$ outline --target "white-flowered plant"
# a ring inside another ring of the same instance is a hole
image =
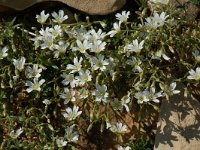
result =
[[[140,104],[142,104],[150,101],[149,97],[148,99],[148,94],[149,94],[147,90],[143,90],[145,91],[142,91],[135,93],[134,97],[137,99],[137,103]]]
[[[119,100],[116,98],[115,97],[113,101],[111,101],[111,104],[115,110],[118,110],[123,111],[123,109],[124,107],[126,111],[129,112],[130,111],[129,104],[131,100],[130,93],[129,91],[128,94],[122,97],[121,100]]]
[[[109,95],[107,91],[107,86],[106,85],[102,85],[96,84],[96,89],[93,93],[93,94],[95,97],[95,101],[98,102],[102,102],[107,103],[108,101],[108,95]]]
[[[89,70],[83,71],[85,70],[80,70],[79,73],[79,75],[74,78],[77,80],[77,81],[79,85],[83,85],[92,80],[92,77]]]
[[[56,138],[56,143],[59,148],[64,147],[66,146],[68,142],[66,141],[62,138],[58,138],[57,140]]]
[[[33,64],[33,65],[32,69],[30,66],[26,67],[26,73],[28,78],[39,78],[41,76],[42,68],[39,68],[38,64]]]
[[[94,70],[98,70],[98,69],[102,71],[106,70],[106,66],[109,64],[108,60],[104,59],[104,55],[100,55],[96,58],[97,57],[92,57],[91,59],[91,63],[92,67]]]
[[[166,96],[167,98],[172,95],[177,94],[181,93],[180,92],[180,90],[175,90],[176,86],[176,82],[171,82],[170,85],[163,85],[161,82],[160,87],[164,93],[163,92],[163,96]]]
[[[0,60],[8,56],[8,52],[7,54],[8,49],[7,46],[4,46],[4,47],[0,49]]]
[[[114,133],[121,134],[126,133],[128,129],[127,130],[128,127],[127,126],[122,124],[121,122],[117,122],[116,124],[112,124],[108,123],[106,124],[106,128],[113,132]]]
[[[14,139],[16,139],[23,133],[24,129],[22,128],[20,128],[15,131],[16,130],[12,130],[10,133],[10,137]]]
[[[66,112],[63,113],[63,116],[69,120],[69,121],[74,120],[80,115],[81,115],[82,111],[79,111],[79,107],[77,106],[73,106],[73,108],[68,107],[67,109],[66,107]]]
[[[133,122],[141,119],[141,128],[149,115],[147,110],[151,107],[157,111],[163,99],[165,100],[176,94],[183,94],[179,84],[184,83],[184,94],[193,94],[193,85],[198,88],[200,77],[200,70],[199,66],[200,58],[199,46],[200,28],[199,24],[194,21],[187,20],[185,16],[181,15],[181,9],[171,9],[171,5],[164,5],[170,2],[167,0],[150,0],[143,6],[149,8],[140,8],[132,17],[129,11],[123,11],[114,15],[115,19],[111,20],[102,16],[103,20],[95,20],[87,15],[86,20],[78,14],[74,15],[76,21],[67,25],[68,17],[63,10],[59,10],[49,13],[42,12],[36,16],[37,22],[41,24],[26,30],[26,26],[16,25],[14,20],[8,23],[0,23],[0,106],[1,114],[4,119],[1,123],[1,127],[3,140],[2,149],[20,149],[24,147],[28,149],[33,149],[33,147],[39,149],[79,149],[82,144],[89,150],[90,140],[86,139],[95,135],[94,143],[99,142],[104,146],[104,135],[108,135],[108,141],[110,140],[121,145],[117,147],[120,150],[129,150],[133,143],[123,143],[128,139],[124,136],[132,134],[132,122],[129,126],[126,119],[134,116]],[[23,127],[16,130],[12,130],[21,126]],[[141,132],[142,136],[147,133]],[[156,7],[151,8],[150,4]],[[31,41],[34,45],[29,45]]]
[[[117,35],[118,31],[119,33],[121,29],[120,30],[121,26],[121,22],[115,22],[113,25],[113,30],[110,31],[106,34],[110,36],[110,37],[114,37],[116,33]]]
[[[81,56],[79,60],[78,57],[74,57],[73,62],[75,64],[71,65],[73,64],[68,64],[67,67],[68,70],[71,70],[70,73],[80,72],[81,70],[82,64],[81,64],[83,60],[83,59]]]
[[[47,99],[44,99],[42,102],[46,105],[50,105],[51,103],[51,101]]]
[[[17,70],[22,71],[24,68],[25,63],[26,59],[25,57],[21,57],[18,59],[13,59],[13,64]]]
[[[34,82],[32,82],[28,80],[25,82],[25,86],[29,87],[25,90],[29,93],[33,91],[41,91],[41,87],[42,85],[45,81],[45,79],[38,80],[38,78],[34,78],[33,81]]]
[[[67,104],[69,101],[74,102],[76,100],[75,95],[76,94],[75,91],[71,91],[67,88],[65,88],[64,91],[64,93],[60,93],[60,98],[65,100],[64,103],[65,104]]]
[[[83,42],[79,40],[76,41],[77,47],[73,47],[72,50],[73,51],[78,51],[82,53],[86,53],[86,49],[87,50],[91,47],[91,43],[87,40],[84,40]]]
[[[132,41],[132,43],[127,45],[127,48],[129,52],[130,52],[141,53],[139,52],[143,49],[144,41],[143,39],[140,43],[139,43],[137,39],[136,39]]]
[[[97,32],[93,29],[89,31],[88,31],[91,35],[89,39],[92,43],[93,42],[96,40],[102,40],[106,37],[106,33],[101,30],[103,29],[99,29]]]
[[[66,52],[69,45],[69,43],[65,43],[64,41],[59,41],[57,45],[56,43],[54,46],[54,58],[63,57],[61,56],[65,55]]]
[[[131,150],[131,147],[127,146],[126,147],[118,146],[118,149],[116,150]]]
[[[102,40],[98,40],[96,41],[95,41],[91,44],[90,49],[90,51],[95,53],[99,53],[105,50],[106,42],[100,41]]]
[[[162,92],[157,92],[156,94],[155,87],[151,87],[149,91],[148,92],[148,96],[149,100],[155,102],[155,103],[159,103],[160,102],[159,98],[163,96]]]
[[[74,131],[73,130],[73,126],[69,126],[71,127],[67,127],[65,130],[65,138],[66,138],[68,142],[75,142],[76,143],[77,142],[79,137],[78,132]]]
[[[139,73],[143,71],[143,68],[142,70],[141,65],[142,63],[140,59],[133,56],[132,56],[130,60],[129,58],[126,62],[126,64],[131,65],[133,67],[132,71],[135,72],[139,72]]]
[[[88,98],[89,94],[89,90],[85,88],[83,88],[79,90],[79,99],[84,99]]]
[[[167,5],[168,4],[170,0],[149,0],[149,1],[154,3],[157,4],[162,4]]]
[[[60,25],[55,25],[54,27],[49,29],[50,34],[55,38],[59,36],[61,37],[62,35],[62,30]]]
[[[198,62],[199,64],[200,60],[200,52],[197,50],[195,50],[192,54],[194,57],[197,63]]]
[[[153,16],[145,18],[146,22],[145,21],[145,26],[149,29],[155,29],[164,25],[166,21],[169,16],[170,15],[166,15],[166,12],[161,12],[163,13],[159,14],[156,12],[155,13],[154,11]]]
[[[52,19],[53,22],[61,24],[62,22],[68,19],[68,15],[64,15],[64,11],[63,10],[59,10],[58,13],[54,12],[53,11],[52,15],[54,19]]]
[[[62,81],[62,84],[66,86],[69,85],[70,85],[71,88],[73,88],[78,84],[77,80],[75,80],[74,74],[68,74],[64,73],[60,76],[65,79]]]
[[[123,22],[127,22],[128,17],[129,19],[130,11],[125,12],[127,11],[122,11],[121,15],[120,13],[118,13],[115,15],[117,20],[118,20],[122,23]]]
[[[156,59],[160,60],[162,57],[164,60],[168,60],[166,61],[170,60],[170,57],[169,57],[165,54],[166,53],[161,50],[159,50],[153,54],[152,59]]]
[[[191,69],[189,72],[189,75],[186,77],[190,80],[195,80],[199,81],[200,79],[200,68],[198,67],[197,66],[196,70]]]
[[[40,14],[41,15],[36,15],[36,18],[39,23],[43,25],[47,20],[49,16],[48,12],[46,15],[44,9]]]

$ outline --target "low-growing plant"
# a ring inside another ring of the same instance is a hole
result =
[[[178,9],[172,9],[171,4],[167,2],[161,4],[160,1],[153,1],[155,4],[151,13],[147,8],[137,12],[138,16],[138,21],[129,21],[130,12],[124,11],[116,14],[116,17],[111,28],[104,21],[96,21],[90,22],[89,17],[85,22],[81,21],[71,24],[66,24],[62,23],[69,17],[61,10],[50,14],[43,11],[36,18],[41,27],[29,31],[13,25],[14,22],[0,27],[1,32],[0,51],[0,77],[1,81],[0,96],[1,115],[0,127],[1,135],[0,140],[2,149],[81,149],[88,137],[98,137],[96,136],[88,136],[91,132],[98,135],[99,140],[97,144],[102,150],[104,145],[101,141],[107,133],[111,134],[114,142],[111,146],[115,146],[120,150],[127,149],[131,149],[131,141],[124,142],[125,137],[131,130],[129,125],[122,121],[120,115],[128,114],[133,115],[133,109],[137,106],[139,111],[144,111],[144,108],[151,107],[158,110],[162,99],[167,98],[180,92],[176,87],[177,83],[184,83],[186,87],[185,94],[191,94],[191,86],[199,86],[200,74],[199,64],[200,60],[199,48],[200,30],[198,23],[179,16],[180,12]],[[17,29],[18,34],[22,30],[23,43],[29,43],[22,46],[16,45],[19,37],[15,35]]]

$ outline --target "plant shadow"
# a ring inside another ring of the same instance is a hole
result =
[[[179,95],[175,95],[169,98],[169,100],[165,99],[163,99],[160,111],[159,121],[158,123],[156,136],[155,141],[154,149],[176,149],[185,148],[185,146],[189,146],[188,149],[191,145],[189,144],[195,145],[199,145],[200,135],[200,103],[197,99],[190,96],[184,97],[184,90],[185,86],[183,84],[179,84],[177,88],[181,91]]]

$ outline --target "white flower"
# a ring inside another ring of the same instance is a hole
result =
[[[149,0],[149,1],[154,3],[157,4],[163,4],[167,5],[169,2],[169,0]]]
[[[37,21],[41,24],[44,24],[48,18],[49,16],[49,14],[46,14],[45,16],[45,11],[44,10],[39,14],[41,15],[36,15],[36,17]]]
[[[89,91],[87,89],[83,88],[82,87],[79,91],[79,99],[86,99],[89,95]]]
[[[118,33],[121,29],[120,30],[121,26],[121,23],[119,22],[120,23],[115,22],[113,25],[114,30],[109,31],[107,34],[108,35],[110,35],[110,37],[114,37],[114,35]]]
[[[164,96],[161,94],[161,92],[156,93],[155,91],[155,87],[151,87],[150,90],[151,91],[147,91],[147,95],[149,100],[155,102],[155,103],[159,103],[161,101],[157,98]]]
[[[79,135],[78,134],[77,132],[73,132],[73,126],[70,127],[69,126],[66,130],[65,128],[65,136],[69,143],[70,142],[77,142],[78,140]]]
[[[165,12],[162,12],[160,15],[156,12],[154,12],[153,15],[153,17],[151,17],[145,18],[146,22],[145,21],[145,26],[146,26],[151,29],[151,28],[155,29],[161,26],[163,26],[166,21],[166,20],[169,16],[168,14],[167,17]]]
[[[91,64],[93,69],[96,70],[100,69],[102,71],[106,70],[106,66],[110,64],[109,63],[108,60],[104,60],[104,55],[99,55],[98,58],[94,57],[91,58]]]
[[[171,95],[180,93],[180,90],[175,90],[176,86],[176,82],[171,82],[169,87],[169,85],[161,84],[159,84],[160,87],[164,92],[163,96],[168,96],[169,95],[170,96]]]
[[[44,150],[51,150],[51,146],[47,144],[44,146]]]
[[[75,95],[75,91],[71,90],[71,92],[68,88],[64,88],[64,93],[60,93],[60,98],[64,99],[64,101],[65,99],[64,104],[66,104],[70,101],[74,102],[76,100]]]
[[[107,125],[107,129],[108,129],[114,133],[122,134],[123,133],[127,132],[127,126],[122,124],[121,121],[119,124],[118,121],[115,125],[111,125],[110,123],[105,124]]]
[[[34,36],[36,37],[29,39],[35,42],[34,43],[35,48],[36,50],[39,46],[40,47],[42,37],[40,36]]]
[[[88,40],[84,40],[82,43],[80,40],[76,40],[76,42],[78,47],[74,47],[73,46],[72,51],[80,51],[82,53],[86,53],[86,49],[87,51],[91,46],[91,45]]]
[[[194,50],[196,51],[192,53],[195,58],[196,61],[199,62],[200,62],[200,54],[198,50]]]
[[[193,79],[198,81],[199,79],[200,81],[200,68],[198,67],[197,67],[195,72],[192,68],[189,72],[190,75],[186,78],[190,79]]]
[[[29,65],[26,69],[26,73],[28,78],[32,78],[33,77],[38,78],[42,75],[40,74],[42,71],[41,67],[39,70],[38,65],[39,64],[33,64],[33,68],[32,69]]]
[[[40,45],[42,50],[43,49],[49,48],[51,50],[55,49],[54,48],[54,39],[55,39],[53,35],[51,35],[43,37],[43,40]]]
[[[131,150],[131,147],[127,146],[126,147],[118,146],[118,149],[116,150]]]
[[[64,80],[62,82],[63,85],[67,85],[70,84],[71,88],[73,88],[77,85],[75,84],[78,84],[76,80],[75,79],[73,74],[68,74],[68,75],[64,73],[60,76],[64,78]]]
[[[67,141],[64,141],[64,140],[60,138],[61,139],[56,139],[56,143],[58,147],[63,147],[67,145]]]
[[[81,29],[78,29],[68,32],[69,35],[71,35],[76,39],[80,41],[89,40],[91,36],[91,34],[87,31],[85,29],[79,28]]]
[[[133,67],[132,71],[135,72],[139,72],[139,73],[143,71],[143,69],[139,66],[142,64],[141,60],[133,56],[132,56],[130,60],[129,58],[126,62],[126,64],[133,66]]]
[[[164,50],[157,50],[159,51],[155,52],[152,58],[152,59],[156,59],[160,60],[161,56],[164,60],[168,60],[166,61],[170,60],[170,57],[167,56],[163,51]]]
[[[139,52],[143,49],[144,41],[143,39],[140,43],[139,43],[137,39],[136,39],[132,41],[132,43],[127,45],[127,49],[129,50],[129,52],[141,53]]]
[[[39,36],[37,40],[39,40],[40,45],[41,49],[43,49],[50,48],[48,49],[53,50],[54,46],[54,41],[55,37],[52,33],[52,32],[54,29],[47,27],[46,26],[45,30],[43,29],[42,28],[39,32],[41,36]]]
[[[128,17],[129,19],[130,11],[126,12],[127,11],[122,11],[122,14],[118,13],[115,15],[117,20],[119,20],[121,22],[127,22]]]
[[[73,106],[73,109],[72,109],[69,107],[67,108],[65,113],[63,113],[63,116],[69,120],[72,121],[70,120],[75,120],[77,116],[78,117],[82,112],[83,111],[78,111],[79,107],[77,106]]]
[[[166,12],[162,12],[160,15],[156,12],[153,13],[153,18],[152,18],[155,23],[156,21],[158,26],[163,26],[166,21],[166,19],[170,16],[165,14],[167,13]]]
[[[81,70],[79,72],[79,76],[77,76],[76,75],[75,80],[76,78],[79,83],[79,85],[83,85],[88,82],[91,81],[92,77],[90,74],[90,71],[88,70],[85,71]]]
[[[51,28],[47,27],[44,29],[42,28],[39,32],[40,36],[41,34],[40,40],[44,40],[47,36],[52,36],[51,32],[49,31],[52,30]]]
[[[10,133],[11,138],[16,139],[23,133],[23,128],[20,128],[15,131],[13,129]]]
[[[46,80],[42,79],[38,82],[38,78],[34,78],[33,81],[34,79],[34,83],[30,81],[26,81],[25,86],[27,86],[29,87],[25,90],[29,93],[34,90],[39,91],[41,91],[41,87],[40,87],[45,81]]]
[[[146,90],[144,91],[135,93],[135,96],[133,96],[137,99],[137,103],[140,104],[144,103],[145,102],[149,102],[150,101],[148,96],[149,92]]]
[[[170,82],[170,93],[177,94],[181,92],[179,90],[175,90],[176,86],[176,82],[172,82],[171,84]]]
[[[81,70],[82,65],[81,65],[83,58],[81,57],[79,61],[78,58],[79,57],[74,57],[74,60],[73,58],[74,65],[70,64],[67,65],[67,69],[69,70],[73,70],[69,73],[73,73],[78,72]]]
[[[118,98],[114,98],[111,102],[111,104],[114,110],[118,110],[123,111],[123,106],[121,102]]]
[[[69,46],[69,43],[64,43],[63,41],[59,41],[58,44],[59,45],[54,45],[55,50],[54,53],[54,58],[58,58],[60,56],[65,54],[68,46]]]
[[[13,63],[16,69],[20,71],[22,71],[24,69],[25,61],[26,61],[25,57],[22,57],[18,59],[16,60],[17,59],[13,59]]]
[[[0,50],[0,60],[7,56],[8,55],[7,50],[8,52],[8,48],[6,46],[1,49]]]
[[[54,12],[53,11],[52,16],[55,18],[51,20],[53,20],[53,22],[61,24],[62,22],[68,19],[68,15],[64,15],[64,11],[63,10],[59,10],[59,12],[58,13]]]
[[[131,100],[130,97],[130,92],[127,92],[129,93],[121,98],[121,101],[122,107],[123,105],[128,113],[130,111],[128,105],[127,105],[130,101]]]
[[[51,103],[51,101],[47,99],[45,99],[41,102],[44,103],[46,105],[50,105]]]
[[[107,43],[100,40],[96,40],[98,41],[94,41],[91,45],[91,52],[97,53],[101,53],[99,52],[104,51],[106,44]]]
[[[125,109],[128,113],[130,110],[128,104],[130,101],[130,92],[128,92],[128,94],[122,97],[121,100],[116,99],[118,98],[114,98],[114,99],[111,103],[112,107],[113,105],[114,110],[118,110],[123,111],[123,107],[125,107]]]
[[[50,32],[53,37],[54,35],[54,39],[55,38],[59,36],[62,36],[62,31],[61,26],[57,25],[53,26],[55,27],[49,29],[49,33]]]
[[[106,36],[106,33],[101,31],[103,30],[101,29],[100,28],[97,32],[93,29],[88,32],[92,35],[90,38],[91,41],[97,40],[101,40],[105,38],[104,37]]]
[[[112,77],[113,82],[115,79],[115,69],[119,61],[118,59],[114,59],[112,56],[108,56],[109,59],[108,60],[109,65],[105,66],[107,67],[107,71],[109,71],[109,73]]]
[[[107,87],[106,85],[102,85],[102,86],[98,84],[96,84],[96,89],[93,93],[93,94],[96,98],[95,99],[96,102],[101,102],[101,101],[105,103],[109,102],[107,100],[108,96]]]

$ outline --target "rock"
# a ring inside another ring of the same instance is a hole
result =
[[[196,19],[200,11],[200,8],[189,0],[172,0],[172,5],[177,8],[181,8],[184,9],[184,13],[180,15],[185,16],[189,19],[192,20]]]
[[[181,94],[172,96],[169,100],[163,100],[161,107],[161,109],[159,119],[156,136],[155,141],[154,150],[199,150],[200,148],[200,102],[196,99],[190,96],[184,97],[183,93],[185,88],[183,84],[180,84],[178,87],[181,92]]]
[[[57,2],[61,2],[68,5],[69,6],[84,12],[93,15],[105,15],[113,12],[121,8],[126,2],[126,0],[57,0],[53,0]],[[6,7],[11,8],[15,10],[23,10],[37,3],[43,2],[46,1],[54,1],[52,0],[17,0],[17,3],[13,3],[13,0],[1,0],[0,3],[0,5]],[[5,11],[3,7],[0,7],[0,12]]]

